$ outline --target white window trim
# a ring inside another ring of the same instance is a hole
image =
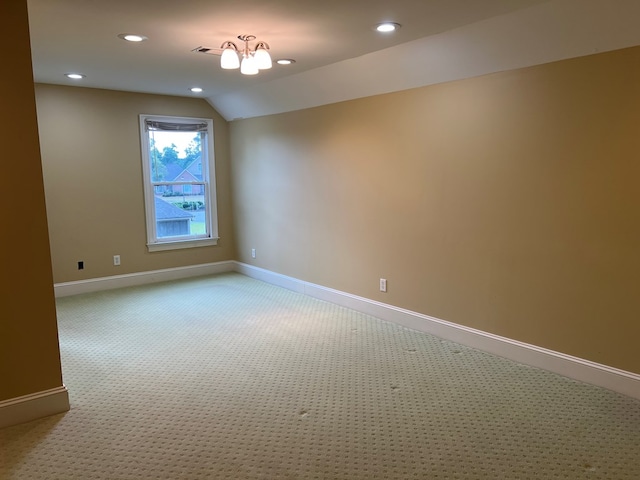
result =
[[[140,122],[141,152],[143,175],[146,225],[147,237],[147,248],[149,252],[209,246],[217,246],[219,238],[218,232],[216,192],[213,123],[213,119],[190,117],[182,117],[141,114],[139,118]],[[209,234],[201,237],[167,237],[158,239],[156,233],[155,202],[154,186],[151,177],[149,151],[149,137],[145,125],[146,120],[176,123],[207,123],[207,141],[201,144],[203,158],[207,157],[207,162],[202,162],[202,174],[205,191],[204,195],[208,200],[208,207],[206,211],[206,218]]]

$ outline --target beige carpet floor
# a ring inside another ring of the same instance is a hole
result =
[[[640,401],[509,361],[239,275],[223,275],[62,298],[57,301],[64,379],[70,393],[72,410],[64,414],[0,430],[0,479],[570,479],[640,480]]]

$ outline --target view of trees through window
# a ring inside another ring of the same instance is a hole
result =
[[[190,235],[206,235],[206,219],[205,185],[203,181],[202,160],[202,132],[150,131],[149,136],[149,158],[155,197],[156,231],[158,237],[168,237]]]

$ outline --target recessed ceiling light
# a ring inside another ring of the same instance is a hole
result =
[[[296,63],[296,61],[292,59],[278,59],[280,60],[276,60],[276,63],[280,65],[290,65],[294,63]]]
[[[77,80],[82,79],[86,77],[86,75],[77,73],[66,73],[65,76],[71,79]]]
[[[118,38],[131,42],[141,42],[147,40],[148,38],[144,36],[136,34],[131,34],[124,33],[117,35]]]
[[[200,87],[192,87],[191,86],[190,91],[194,93],[198,93],[203,92],[203,89]]]
[[[375,30],[382,33],[388,33],[396,31],[401,27],[401,25],[397,23],[391,22],[385,22],[378,24],[375,26]]]

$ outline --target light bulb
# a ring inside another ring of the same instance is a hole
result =
[[[243,56],[240,68],[241,73],[247,75],[253,75],[258,74],[259,71],[256,65],[256,61],[251,54]]]
[[[221,69],[236,69],[240,67],[240,63],[237,52],[232,47],[228,47],[223,50],[221,57]]]
[[[270,56],[268,52],[265,48],[260,47],[255,51],[254,56],[257,68],[260,70],[268,69],[272,68],[272,61]]]

